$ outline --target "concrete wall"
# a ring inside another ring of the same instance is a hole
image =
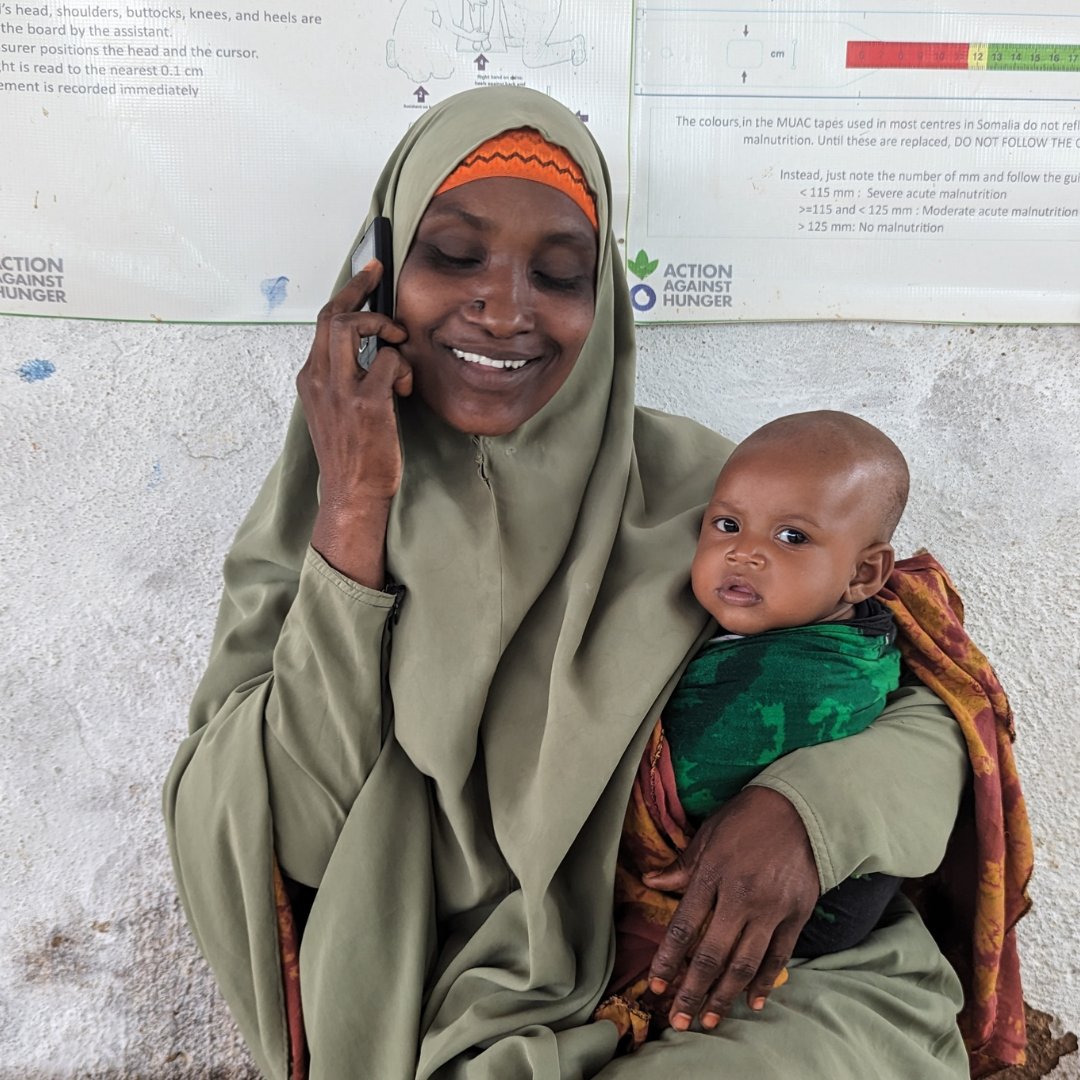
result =
[[[222,559],[234,530],[279,447],[292,397],[292,378],[306,351],[309,328],[150,326],[0,318],[0,614],[0,693],[5,751],[0,757],[0,1077],[227,1077],[250,1075],[247,1059],[187,933],[174,897],[158,809],[160,782],[185,727],[185,707],[208,651]],[[641,331],[640,398],[646,404],[693,415],[737,439],[771,416],[816,406],[853,410],[885,428],[905,450],[913,469],[913,493],[898,543],[902,554],[925,544],[950,568],[968,604],[970,630],[995,662],[1012,695],[1019,722],[1018,750],[1036,834],[1035,909],[1022,928],[1028,999],[1073,1030],[1080,1028],[1080,869],[1080,753],[1077,748],[1080,660],[1080,466],[1075,436],[1080,416],[1080,332],[1074,327],[970,327],[849,324],[773,324]],[[1052,1075],[1080,1079],[1075,1054]]]

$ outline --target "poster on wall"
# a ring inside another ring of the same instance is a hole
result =
[[[630,208],[627,231],[628,275],[639,322],[805,319],[880,319],[977,322],[1080,322],[1080,12],[1074,0],[988,5],[980,0],[914,5],[868,0],[856,4],[716,3],[705,0],[639,0],[636,4]]]
[[[475,85],[522,84],[546,92],[576,111],[608,153],[619,189],[625,192],[632,9],[622,0],[306,0],[65,0],[0,0],[0,313],[138,320],[274,322],[312,321],[325,300],[369,207],[370,193],[384,161],[411,122],[438,101]]]
[[[1073,0],[1039,0],[987,13],[982,0],[906,5],[890,0],[830,4],[815,0],[747,0],[740,5],[702,0],[361,0],[352,6],[321,0],[201,0],[191,3],[102,0],[0,0],[0,313],[168,321],[288,322],[313,320],[365,215],[380,165],[408,125],[433,104],[472,85],[531,85],[562,101],[586,123],[609,158],[615,189],[614,218],[639,322],[846,318],[1034,322],[1080,321],[1080,293],[1073,268],[1080,253],[1080,14]]]

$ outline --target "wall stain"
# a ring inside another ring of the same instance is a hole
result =
[[[55,373],[57,367],[51,361],[42,359],[33,359],[25,362],[16,369],[19,376],[24,382],[32,383],[44,380]]]
[[[1014,1066],[993,1074],[987,1080],[1038,1080],[1054,1071],[1063,1057],[1077,1052],[1078,1046],[1077,1035],[1066,1031],[1061,1038],[1055,1038],[1050,1026],[1055,1019],[1050,1015],[1039,1011],[1025,1003],[1025,1009],[1029,1042],[1026,1065]]]
[[[197,460],[209,459],[223,460],[246,449],[247,444],[233,431],[221,429],[216,431],[182,432],[176,433],[176,438],[181,442],[188,457]]]
[[[25,981],[34,984],[72,983],[86,985],[98,969],[98,965],[86,951],[85,935],[73,930],[55,927],[43,933],[39,930],[32,936],[37,939],[17,957]]]
[[[163,593],[175,584],[172,574],[168,571],[164,569],[158,569],[146,576],[143,581],[143,587],[156,593]],[[131,794],[137,794],[135,791]]]
[[[289,278],[284,276],[265,278],[260,285],[260,289],[267,303],[267,314],[273,312],[286,298],[287,289]]]

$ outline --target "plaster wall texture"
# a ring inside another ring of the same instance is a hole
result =
[[[159,811],[159,785],[185,728],[186,705],[209,649],[223,555],[281,442],[293,396],[292,379],[306,352],[310,328],[135,325],[0,318],[0,616],[0,713],[6,749],[0,766],[0,1077],[245,1077],[255,1075],[182,921],[173,889]],[[1075,434],[1080,411],[1080,329],[818,323],[643,329],[640,335],[640,401],[695,417],[738,439],[772,416],[817,406],[850,410],[884,427],[906,452],[913,474],[912,498],[897,541],[901,555],[926,545],[950,568],[968,605],[969,627],[1004,677],[1019,718],[1018,751],[1037,840],[1036,904],[1021,933],[1028,999],[1071,1030],[1080,1029],[1080,784],[1075,719],[1080,713],[1080,585],[1076,549],[1080,526],[1080,467]],[[1075,1055],[1057,1067],[1055,1078],[1080,1078]]]

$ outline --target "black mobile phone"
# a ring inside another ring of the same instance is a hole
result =
[[[361,309],[389,316],[393,316],[393,264],[391,224],[388,217],[378,216],[373,219],[351,255],[351,271],[354,276],[373,258],[379,260],[383,268],[382,278],[374,291],[368,298]],[[375,336],[362,338],[356,361],[364,371],[369,370],[378,349],[384,342]]]

